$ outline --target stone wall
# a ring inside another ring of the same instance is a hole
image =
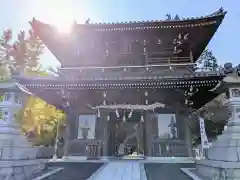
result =
[[[231,165],[227,168],[228,167],[221,167],[221,165],[217,166],[215,166],[215,162],[211,164],[209,162],[208,165],[204,164],[199,164],[199,162],[196,166],[198,170],[198,174],[199,173],[204,176],[204,175],[207,176],[206,179],[221,180],[239,180],[240,178],[240,166],[237,168],[232,168]]]
[[[33,174],[41,172],[46,168],[45,161],[41,160],[24,160],[20,161],[1,161],[0,164],[0,179],[22,180],[28,180],[32,179]]]

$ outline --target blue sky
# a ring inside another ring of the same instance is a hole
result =
[[[240,63],[239,53],[240,31],[240,0],[180,0],[140,0],[89,0],[1,0],[1,4],[0,29],[12,28],[15,35],[17,34],[20,29],[28,30],[30,27],[28,23],[33,17],[48,23],[65,22],[69,22],[69,19],[75,19],[79,22],[84,22],[87,18],[91,18],[94,21],[118,21],[141,20],[150,20],[165,19],[165,15],[169,12],[173,16],[177,14],[181,17],[192,17],[206,15],[218,10],[221,6],[228,11],[227,15],[219,29],[210,43],[209,47],[217,58],[221,64],[230,61],[236,64]],[[47,66],[55,66],[58,64],[54,56],[47,50],[46,51],[42,58],[42,62]]]

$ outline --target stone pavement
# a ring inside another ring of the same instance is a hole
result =
[[[180,170],[182,168],[194,168],[196,164],[190,163],[150,163],[145,161],[143,165],[143,161],[125,160],[119,161],[112,161],[106,164],[94,162],[59,162],[49,163],[49,167],[60,167],[65,168],[57,173],[47,178],[49,180],[109,180],[192,180]]]
[[[194,168],[195,166],[195,164],[191,163],[192,164],[182,163],[147,163],[146,165],[145,163],[145,168],[147,179],[148,180],[191,180],[193,179],[184,174],[185,173],[181,171],[181,168]]]
[[[87,163],[69,162],[64,162],[60,163],[56,162],[58,163],[50,163],[49,166],[52,167],[63,167],[64,169],[57,173],[51,176],[47,177],[48,180],[85,180],[87,179],[103,165],[102,163]]]
[[[92,177],[88,180],[146,180],[146,177],[144,173],[144,169],[142,165],[142,170],[140,163],[137,161],[117,161],[115,162],[111,162],[106,165],[101,169]]]

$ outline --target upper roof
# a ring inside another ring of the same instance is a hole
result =
[[[59,33],[57,36],[56,29],[57,28],[52,25],[44,23],[35,19],[32,20],[31,24],[34,30],[40,37],[48,48],[56,57],[62,64],[72,60],[77,62],[75,57],[77,53],[76,46],[76,36],[79,40],[79,34],[83,33],[84,34],[80,39],[87,34],[87,38],[96,38],[95,34],[98,32],[100,33],[123,32],[142,32],[151,34],[152,31],[157,31],[158,36],[163,36],[163,38],[168,38],[172,42],[181,33],[188,33],[188,41],[190,42],[184,43],[187,49],[191,48],[193,52],[193,57],[195,61],[196,61],[209,42],[224,18],[226,12],[221,7],[218,11],[207,16],[197,17],[192,18],[180,19],[178,15],[174,18],[171,18],[169,14],[166,20],[138,21],[119,22],[97,23],[92,23],[87,20],[85,24],[80,24],[74,23],[72,31],[73,35],[71,37],[65,36],[59,38]],[[156,33],[152,33],[155,36]],[[105,37],[110,37],[108,36],[102,36]]]
[[[222,20],[227,12],[222,9],[224,8],[220,8],[219,10],[209,15],[205,16],[197,17],[181,18],[177,15],[173,18],[168,14],[166,15],[168,19],[162,20],[133,21],[117,22],[93,22],[89,19],[84,23],[82,23],[78,24],[75,20],[75,26],[80,27],[78,28],[90,27],[95,28],[100,31],[111,31],[109,30],[117,31],[122,30],[120,31],[134,30],[128,28],[131,27],[138,26],[142,26],[143,29],[165,28],[177,28],[197,26],[206,25],[208,24],[207,21],[212,20],[222,21]],[[52,25],[44,23],[33,18],[32,23],[34,29],[39,28],[39,24],[41,26],[48,26],[52,28],[55,28]],[[141,29],[141,27],[135,27],[137,29]],[[124,29],[124,27],[129,27],[126,29]],[[217,22],[213,22],[211,23],[215,23]],[[194,24],[191,23],[196,23]]]

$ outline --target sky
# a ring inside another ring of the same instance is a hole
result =
[[[1,0],[0,30],[4,30],[10,28],[12,29],[15,37],[20,30],[26,30],[30,29],[29,22],[33,17],[44,22],[53,24],[66,31],[71,23],[75,20],[79,23],[82,23],[89,18],[95,22],[101,22],[145,20],[164,20],[167,13],[171,14],[173,17],[177,14],[181,17],[197,17],[210,14],[222,7],[228,12],[222,24],[207,47],[213,51],[220,64],[227,62],[233,62],[235,65],[240,63],[239,53],[240,31],[240,0],[180,0],[140,0],[87,0]],[[42,57],[42,62],[46,67],[59,65],[59,64],[55,57],[47,50]]]

